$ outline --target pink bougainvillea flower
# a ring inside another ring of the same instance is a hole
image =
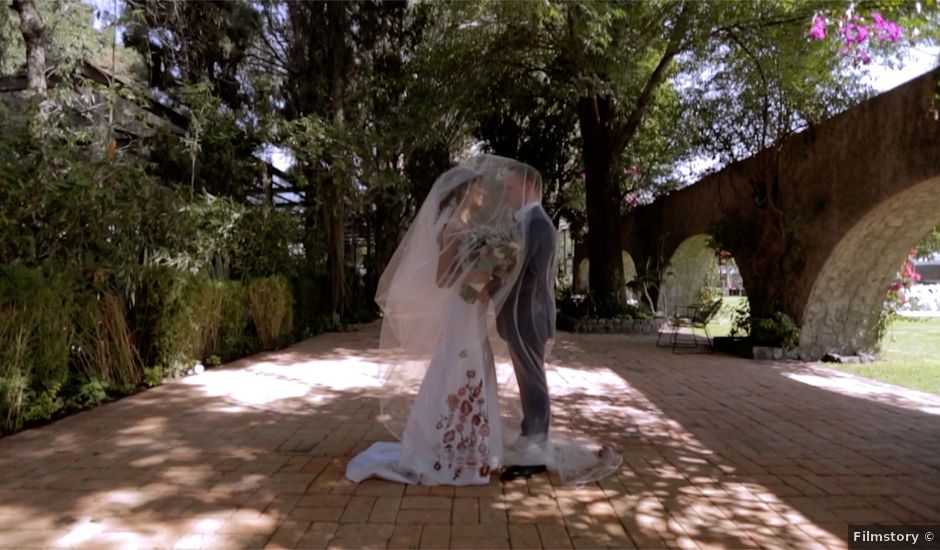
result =
[[[826,24],[827,26],[826,19],[817,14],[813,20],[813,24],[809,32],[809,36],[811,39],[820,40],[824,39],[826,36]]]

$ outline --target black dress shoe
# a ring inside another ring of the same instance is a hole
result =
[[[548,468],[544,465],[528,465],[526,466],[519,465],[507,467],[501,474],[500,478],[503,482],[521,478],[527,479],[533,475],[546,472]]]

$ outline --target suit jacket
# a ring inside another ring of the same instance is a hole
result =
[[[528,212],[520,224],[524,224],[525,234],[525,243],[523,263],[519,276],[509,293],[503,306],[497,316],[497,330],[504,339],[517,338],[536,344],[554,337],[555,316],[554,299],[554,274],[553,270],[557,239],[557,233],[551,220],[540,204]]]

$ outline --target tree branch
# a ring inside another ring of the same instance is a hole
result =
[[[670,36],[669,41],[661,59],[649,78],[636,102],[634,109],[629,116],[624,126],[617,134],[614,140],[613,147],[614,154],[619,155],[625,148],[627,143],[631,140],[643,118],[646,109],[651,102],[656,90],[665,78],[667,70],[673,59],[680,51],[688,28],[691,8],[691,2],[686,0],[683,4]]]
[[[769,119],[769,99],[767,95],[769,92],[769,84],[762,65],[759,59],[736,34],[729,29],[726,33],[754,62],[756,66],[764,88],[762,116],[761,147],[765,145],[768,133]]]

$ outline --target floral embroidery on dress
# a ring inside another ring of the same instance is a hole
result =
[[[445,467],[452,472],[454,481],[467,472],[485,477],[490,474],[488,437],[491,432],[483,395],[483,381],[473,369],[466,371],[466,381],[464,385],[446,396],[447,413],[442,414],[436,425],[437,430],[442,431],[440,443],[436,445],[439,460],[434,465],[435,471]]]

